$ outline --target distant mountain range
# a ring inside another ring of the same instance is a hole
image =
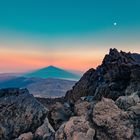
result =
[[[72,80],[76,80],[76,81],[80,79],[80,75],[64,70],[63,69],[52,66],[49,66],[44,68],[28,73],[27,73],[22,76],[29,78],[52,78],[63,79]]]
[[[72,86],[77,82],[70,80],[59,79],[49,78],[29,78],[23,77],[11,76],[7,77],[5,74],[6,77],[4,79],[4,76],[0,75],[0,88],[13,88],[11,87],[20,88],[27,88],[31,94],[32,94],[37,97],[46,97],[44,98],[52,97],[52,98],[56,97],[60,97],[65,95],[66,91],[72,88]]]
[[[67,71],[64,70],[53,66],[51,66],[41,69],[29,73],[18,75],[20,74],[10,74],[6,73],[4,74],[0,74],[0,88],[9,88],[14,87],[23,88],[27,88],[32,95],[39,97],[57,97],[64,96],[67,90],[71,89],[72,87],[79,78],[80,80],[80,75]]]

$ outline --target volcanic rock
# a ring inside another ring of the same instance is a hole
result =
[[[56,133],[56,140],[94,140],[95,131],[92,127],[91,129],[90,123],[86,120],[87,119],[83,116],[79,117],[71,117],[70,120],[61,126]]]
[[[44,120],[47,116],[48,112],[47,108],[46,108],[41,104],[30,94],[29,93],[27,89],[9,88],[7,89],[1,89],[0,92],[0,139],[3,140],[12,140],[16,138],[20,135],[21,135],[20,137],[26,136],[21,134],[28,132],[34,133],[38,127],[42,125]],[[28,135],[29,137],[29,133],[25,135],[27,136]],[[46,126],[49,130],[49,128],[46,124]]]
[[[138,92],[134,93],[132,95],[126,96],[120,96],[116,101],[116,105],[120,108],[124,110],[126,110],[132,106],[135,106],[139,101],[140,103],[140,99],[138,95]]]
[[[94,106],[93,113],[93,120],[94,126],[96,129],[96,138],[99,140],[130,140],[133,138],[133,134],[134,128],[133,130],[133,125],[129,119],[129,115],[125,112],[120,109],[116,106],[114,101],[110,99],[106,99],[104,98]]]
[[[68,91],[66,94],[65,98],[71,102],[76,101],[82,97],[85,96],[89,95],[93,95],[95,91],[95,89],[97,85],[98,84],[94,82],[96,78],[94,74],[95,70],[93,68],[89,70],[88,70],[79,81],[80,82],[77,82],[73,88],[73,90]]]
[[[74,106],[74,111],[77,116],[82,116],[83,115],[84,116],[89,115],[92,110],[93,107],[93,103],[86,101],[80,101],[80,100],[76,102]]]
[[[42,140],[54,140],[55,131],[54,131],[52,127],[49,123],[48,119],[47,117],[44,121],[44,123],[38,128],[37,129],[34,135],[34,139],[39,140],[37,139]]]
[[[55,130],[59,129],[59,128],[64,122],[68,121],[71,116],[73,116],[73,113],[70,106],[66,106],[68,105],[65,103],[63,104],[59,102],[55,102],[57,103],[53,103],[55,104],[51,106],[50,109],[49,115],[48,117],[51,124]]]

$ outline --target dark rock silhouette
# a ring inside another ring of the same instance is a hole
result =
[[[110,49],[110,50],[109,54],[105,56],[101,65],[94,70],[95,69],[91,69],[85,73],[78,83],[76,83],[72,90],[68,91],[66,94],[65,98],[71,102],[75,102],[83,96],[89,96],[89,95],[93,96],[94,100],[101,100],[102,97],[110,98],[114,100],[115,100],[120,96],[121,96],[129,95],[140,90],[140,77],[139,72],[140,74],[140,66],[133,57],[131,53],[119,52],[115,49]]]

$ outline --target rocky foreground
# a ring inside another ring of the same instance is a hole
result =
[[[95,69],[91,69],[85,73],[78,83],[76,83],[72,90],[68,91],[64,98],[50,99],[39,98],[35,98],[25,89],[18,89],[14,88],[10,89],[0,89],[0,140],[139,140],[140,138],[140,63],[133,57],[131,53],[119,52],[115,49],[111,49],[108,55],[106,55],[101,65]]]

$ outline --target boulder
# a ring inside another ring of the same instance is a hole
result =
[[[93,118],[94,128],[96,128],[96,138],[100,140],[130,140],[133,138],[133,134],[134,128],[133,130],[133,125],[129,119],[129,115],[125,112],[120,109],[116,106],[114,101],[110,99],[103,98],[103,99],[94,106],[93,113]]]
[[[37,139],[42,140],[54,140],[55,132],[51,125],[50,125],[47,117],[44,121],[44,123],[38,128],[37,129],[35,132],[34,137],[34,139],[39,140]]]
[[[94,140],[95,132],[95,130],[91,127],[89,122],[88,122],[84,116],[80,116],[82,117],[71,117],[69,121],[62,125],[58,130],[55,135],[55,139],[58,140]]]
[[[29,93],[27,89],[9,88],[7,89],[0,89],[0,139],[3,140],[12,140],[18,137],[19,137],[19,135],[23,136],[27,135],[29,136],[30,134],[35,132],[37,128],[43,124],[44,120],[47,116],[48,112],[47,108],[46,108],[41,104],[30,94]],[[32,132],[27,134],[22,135],[21,134],[25,133],[28,132]]]
[[[127,96],[120,96],[116,101],[116,105],[120,108],[124,110],[126,110],[132,106],[135,106],[139,101],[140,103],[140,99],[137,93],[138,92],[131,94],[133,95]]]
[[[55,104],[51,106],[48,118],[49,118],[49,120],[54,129],[57,130],[64,122],[68,121],[71,116],[73,116],[73,112],[72,112],[71,108],[68,103],[64,103],[64,104],[59,102],[55,102],[57,103],[53,103]]]

